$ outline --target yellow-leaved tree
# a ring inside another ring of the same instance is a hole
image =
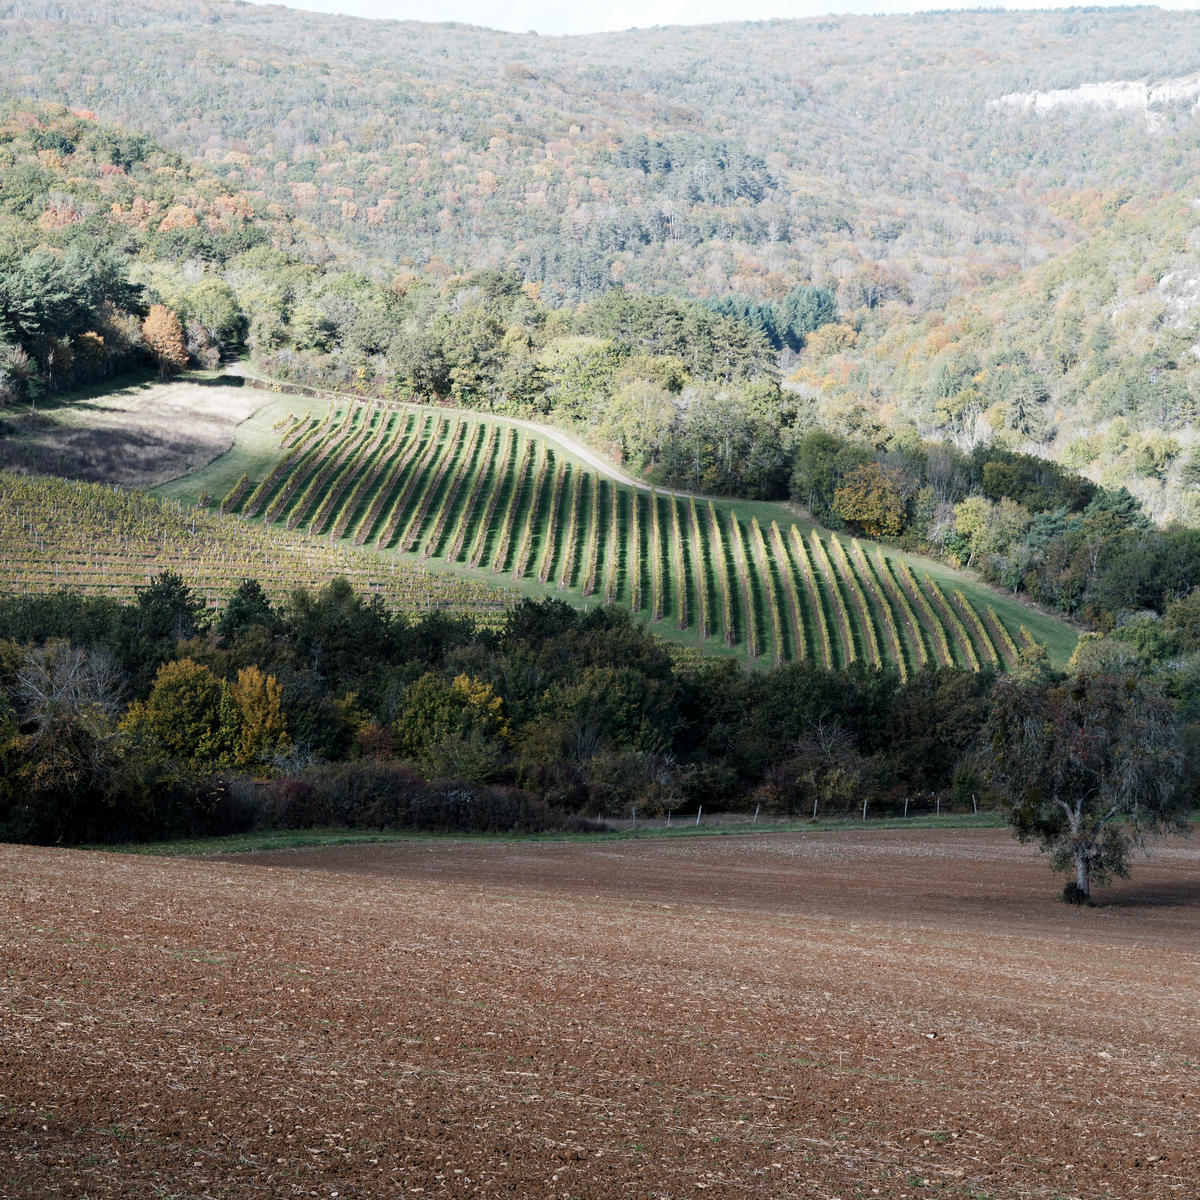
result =
[[[503,701],[487,683],[464,674],[448,682],[431,673],[418,678],[408,689],[403,709],[393,728],[397,752],[418,762],[426,773],[435,778],[449,778],[470,782],[485,782],[495,777],[508,751],[512,731],[503,710]]]
[[[230,686],[230,694],[237,712],[238,721],[234,752],[236,765],[249,769],[267,762],[273,755],[287,748],[289,743],[282,700],[282,690],[277,680],[254,665],[239,670],[237,680]]]

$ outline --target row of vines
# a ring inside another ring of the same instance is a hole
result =
[[[352,546],[375,552],[378,561],[442,564],[473,584],[541,585],[596,602],[624,604],[644,617],[770,663],[802,658],[835,668],[860,660],[893,663],[903,676],[927,664],[1013,667],[1027,632],[1009,630],[992,607],[979,608],[960,588],[945,589],[929,575],[917,576],[905,559],[831,535],[760,523],[714,502],[625,487],[568,458],[535,433],[470,415],[407,406],[333,406],[323,420],[287,421],[279,461],[258,482],[242,479],[220,502],[221,512],[261,519],[285,530],[316,535],[331,551]]]
[[[273,599],[282,600],[300,587],[316,590],[338,575],[347,578],[358,592],[379,596],[390,606],[412,611],[433,608],[472,614],[487,624],[498,624],[515,593],[476,579],[431,572],[393,555],[362,552],[345,542],[310,537],[196,507],[184,507],[140,493],[101,485],[0,472],[0,594],[18,594],[70,589],[87,594],[129,598],[135,589],[166,569],[176,572],[211,605],[223,603],[242,578],[255,577]]]

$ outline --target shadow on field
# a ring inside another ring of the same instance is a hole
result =
[[[1181,881],[1177,883],[1125,887],[1118,891],[1104,894],[1100,900],[1100,906],[1110,908],[1163,908],[1200,907],[1200,881]]]

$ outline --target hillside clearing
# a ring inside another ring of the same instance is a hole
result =
[[[19,410],[5,417],[6,435],[0,439],[0,467],[145,489],[197,472],[232,448],[237,428],[266,402],[262,393],[250,388],[239,388],[199,374],[168,383],[146,380],[78,398],[63,398],[44,406],[35,416]]]

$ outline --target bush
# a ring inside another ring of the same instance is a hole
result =
[[[531,832],[589,828],[587,823],[553,808],[518,788],[484,787],[459,783],[425,783],[402,765],[367,759],[347,763],[312,766],[293,778],[273,780],[257,785],[259,798],[255,823],[260,828],[309,828],[319,826],[407,829],[436,832]]]

